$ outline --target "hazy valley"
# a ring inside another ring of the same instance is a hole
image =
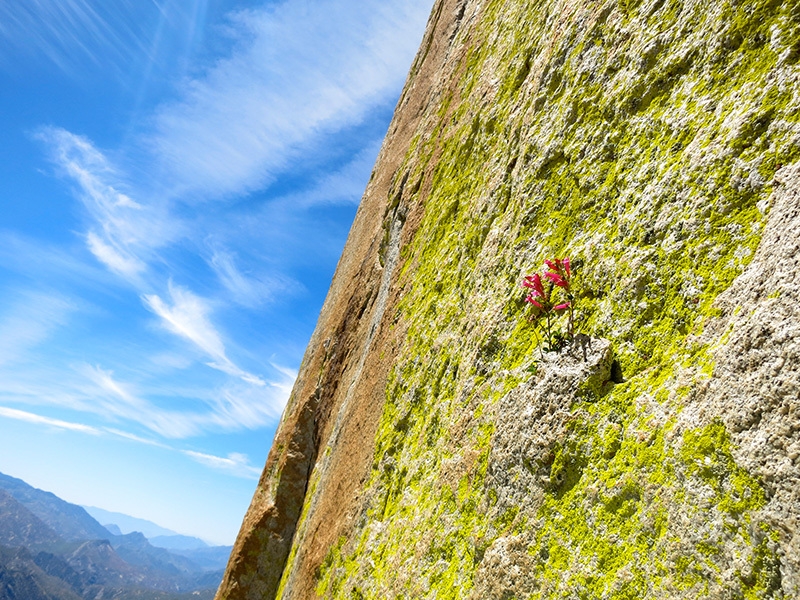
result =
[[[146,521],[92,507],[85,508],[67,502],[50,493],[35,488],[16,478],[0,474],[0,600],[68,600],[101,598],[151,600],[203,599],[212,597],[221,579],[231,548],[227,546],[210,546],[198,538],[180,535]]]

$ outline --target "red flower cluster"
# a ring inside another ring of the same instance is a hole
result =
[[[568,257],[563,259],[545,260],[545,264],[551,270],[545,273],[545,277],[551,281],[557,286],[569,291],[571,274],[570,261]]]
[[[550,284],[546,290],[539,273],[525,277],[522,286],[531,290],[524,300],[545,313],[552,311],[562,311],[571,307],[570,301],[553,304],[552,299],[553,286],[561,288],[569,295],[570,289],[571,270],[569,257],[562,259],[544,260],[549,270],[544,273],[544,277]]]
[[[574,318],[573,305],[573,296],[571,292],[571,282],[572,272],[569,258],[545,260],[547,270],[541,275],[537,273],[524,277],[522,286],[530,291],[524,300],[533,306],[535,319],[541,316],[545,317],[545,331],[549,348],[558,348],[567,340],[572,339]],[[569,310],[569,321],[566,334],[553,330],[552,314],[559,315]]]

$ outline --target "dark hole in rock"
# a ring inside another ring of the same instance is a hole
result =
[[[621,366],[618,360],[615,359],[612,363],[611,367],[610,376],[610,380],[615,383],[622,383],[625,381]]]

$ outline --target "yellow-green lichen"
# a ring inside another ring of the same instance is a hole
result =
[[[721,589],[746,598],[767,597],[773,592],[778,558],[773,547],[764,540],[753,542],[750,532],[750,516],[765,504],[764,492],[755,478],[734,464],[728,435],[720,421],[676,436],[673,424],[653,424],[643,419],[625,386],[619,386],[606,401],[587,407],[588,417],[572,424],[569,439],[572,480],[550,490],[539,511],[539,520],[529,552],[541,559],[533,575],[539,588],[533,598],[564,597],[623,599],[658,597],[691,590],[692,597],[716,597]],[[735,585],[721,581],[720,571],[732,557],[722,552],[728,543],[749,555],[750,579]],[[693,516],[693,522],[710,523],[694,542],[681,537],[675,525],[686,512]]]
[[[365,488],[365,512],[349,540],[334,547],[320,572],[319,595],[332,598],[460,598],[470,596],[484,551],[502,535],[529,535],[536,598],[654,598],[668,593],[707,597],[723,589],[747,598],[776,597],[775,554],[770,532],[750,525],[765,499],[757,481],[735,464],[728,435],[719,421],[693,430],[676,430],[676,418],[693,386],[713,375],[709,349],[695,342],[706,322],[718,314],[713,302],[745,268],[759,243],[775,170],[799,157],[797,128],[800,105],[778,72],[791,60],[799,16],[789,1],[687,3],[676,0],[608,2],[536,3],[494,0],[484,4],[479,23],[455,39],[469,43],[444,95],[447,103],[431,113],[402,166],[410,182],[426,176],[428,188],[418,187],[397,202],[416,202],[425,188],[425,213],[412,241],[401,250],[400,284],[405,290],[397,315],[407,324],[407,337],[393,368],[377,438],[373,473]],[[491,406],[516,386],[534,376],[535,341],[519,287],[521,275],[538,268],[544,258],[571,255],[576,268],[581,331],[612,340],[626,383],[597,382],[576,408],[582,411],[554,452],[541,504],[493,512],[499,498],[485,478],[494,427]],[[679,527],[681,514],[704,515],[724,525],[693,538]],[[724,578],[720,570],[733,547],[746,567],[736,583]],[[776,27],[788,33],[775,43],[767,41]],[[671,419],[655,419],[653,411],[670,413]]]

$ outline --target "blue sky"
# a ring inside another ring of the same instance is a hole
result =
[[[347,234],[430,11],[433,0],[258,0],[3,0],[0,9],[0,470],[70,501],[128,514],[216,543],[232,543],[249,502]]]

